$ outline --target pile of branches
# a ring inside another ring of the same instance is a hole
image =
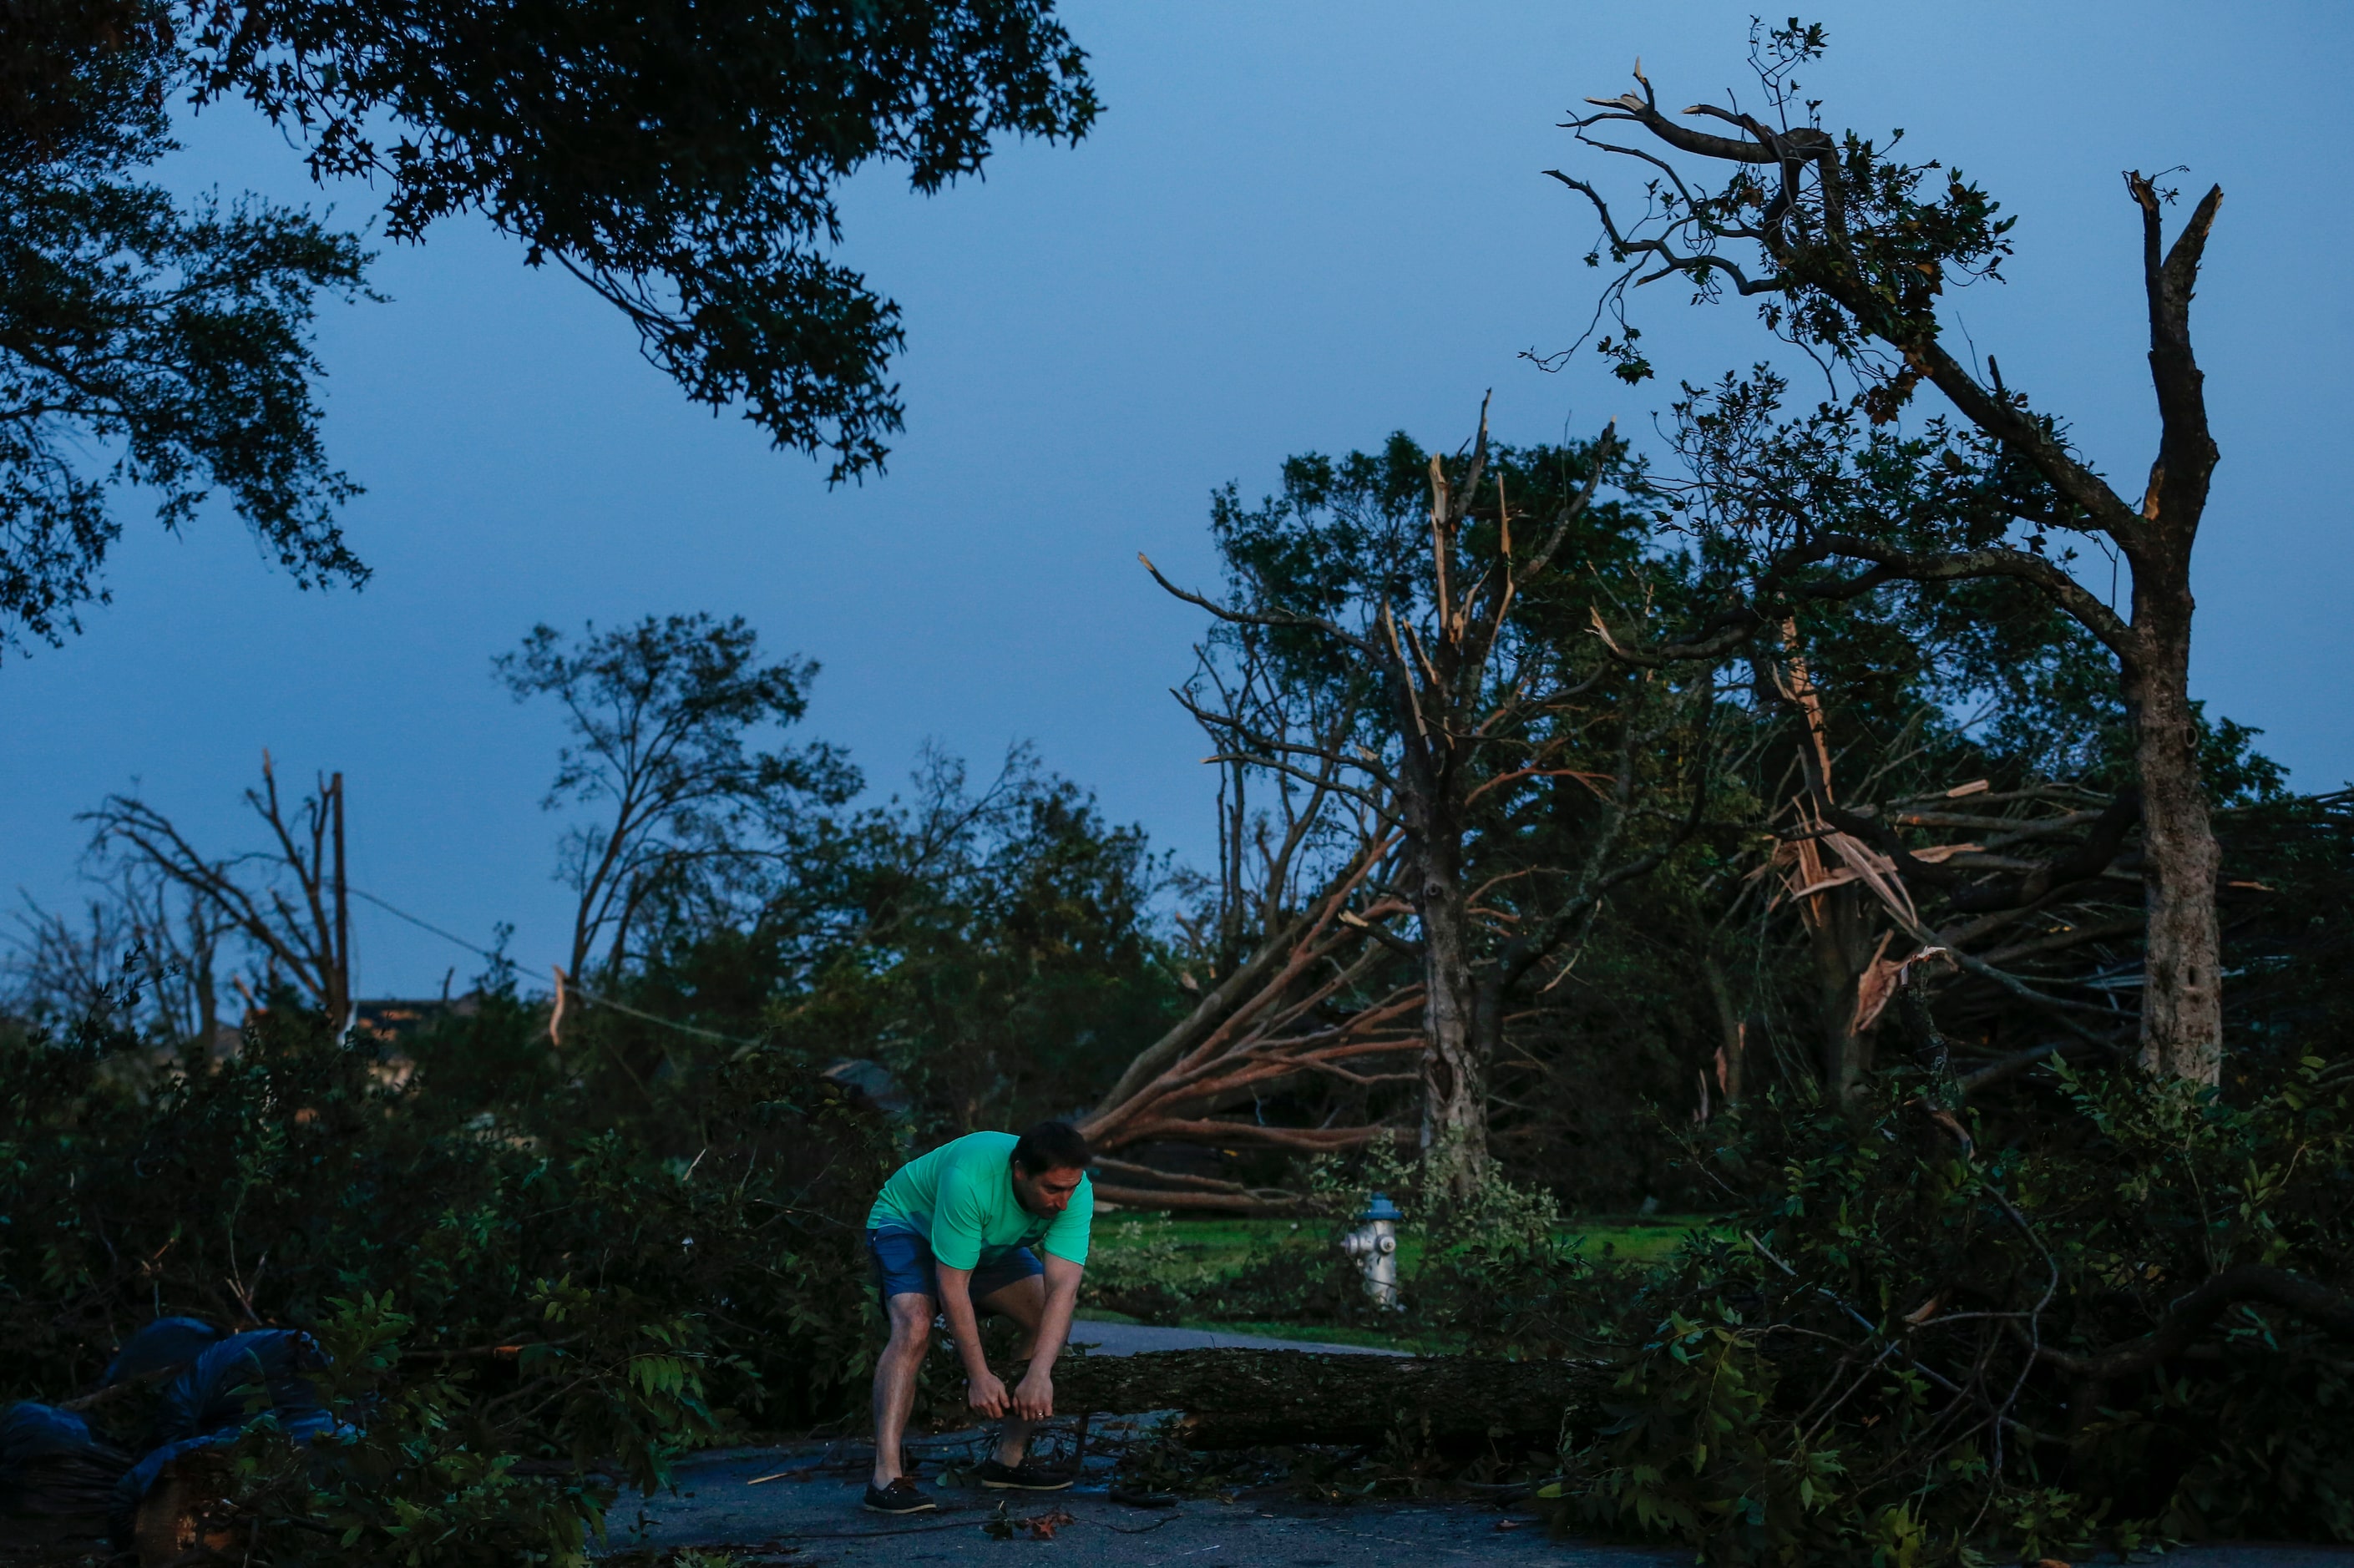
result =
[[[1583,1523],[1691,1542],[1713,1563],[1965,1562],[1975,1550],[2066,1558],[2153,1539],[2212,1534],[2354,1540],[2354,1073],[2313,1057],[2236,1107],[2213,1091],[2148,1079],[2135,1069],[2061,1069],[2031,1118],[1971,1107],[1949,1074],[1893,1074],[1844,1108],[1776,1101],[1753,1106],[1706,1160],[1736,1213],[1730,1234],[1700,1239],[1596,1334],[1614,1340],[1623,1366],[1612,1434],[1565,1452],[1559,1508]]]
[[[205,1527],[254,1563],[401,1561],[501,1563],[578,1553],[619,1490],[661,1488],[680,1455],[730,1430],[801,1426],[862,1404],[871,1350],[861,1221],[893,1153],[882,1130],[846,1109],[805,1063],[752,1051],[730,1065],[701,1117],[705,1147],[681,1158],[631,1127],[595,1126],[569,1107],[579,1087],[510,1103],[442,1091],[430,1042],[414,1075],[381,1075],[373,1048],[344,1046],[313,1017],[290,1005],[258,1018],[239,1057],[217,1064],[193,1050],[162,1083],[133,1090],[108,1068],[134,1041],[0,1042],[0,1403],[90,1408],[94,1439],[138,1454],[162,1431],[107,1372],[119,1350],[156,1319],[195,1319],[250,1343],[299,1341],[332,1442],[297,1446],[293,1424],[264,1406],[187,1429],[206,1441]],[[0,1443],[0,1510],[23,1511],[18,1460],[39,1458]],[[494,997],[477,1024],[514,1034],[530,1010]],[[105,1489],[98,1489],[79,1523],[102,1533]]]

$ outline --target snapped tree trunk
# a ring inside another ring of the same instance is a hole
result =
[[[1054,1369],[1056,1410],[1065,1414],[1183,1411],[1185,1440],[1196,1447],[1217,1448],[1304,1443],[1380,1443],[1394,1433],[1446,1444],[1518,1440],[1552,1448],[1566,1432],[1596,1432],[1607,1419],[1601,1406],[1617,1373],[1606,1363],[1589,1361],[1513,1361],[1464,1356],[1415,1357],[1214,1348],[1063,1360]]]
[[[1846,885],[1811,896],[1808,932],[1817,973],[1819,1019],[1822,1040],[1824,1085],[1839,1104],[1847,1104],[1862,1092],[1872,1068],[1872,1037],[1855,1028],[1858,980],[1872,959],[1871,923],[1861,890]]]
[[[2161,418],[2161,440],[2140,509],[2141,528],[2129,526],[2119,535],[2133,568],[2134,631],[2140,660],[2121,660],[2124,694],[2135,716],[2144,811],[2147,938],[2140,1041],[2146,1068],[2206,1084],[2219,1082],[2221,1058],[2221,941],[2213,895],[2220,862],[2200,769],[2197,719],[2187,689],[2194,600],[2190,584],[2192,553],[2220,452],[2211,436],[2188,316],[2205,242],[2221,199],[2221,186],[2210,187],[2170,249],[2163,246],[2161,214],[2168,194],[2137,173],[2128,175],[2128,187],[2143,213],[2144,268],[2150,339],[2149,366]]]
[[[1551,691],[1531,689],[1543,662],[1527,662],[1513,678],[1500,683],[1493,664],[1500,645],[1517,661],[1529,652],[1511,618],[1522,585],[1544,576],[1624,450],[1608,426],[1587,453],[1589,467],[1534,542],[1514,549],[1511,528],[1529,515],[1511,509],[1501,473],[1493,476],[1494,554],[1482,560],[1470,543],[1473,503],[1490,482],[1486,402],[1469,459],[1451,471],[1444,455],[1430,456],[1429,576],[1409,588],[1401,574],[1420,577],[1419,562],[1394,554],[1363,580],[1392,586],[1355,601],[1357,629],[1287,604],[1295,586],[1255,566],[1238,570],[1258,588],[1255,603],[1231,607],[1177,588],[1145,562],[1163,588],[1234,626],[1279,628],[1312,635],[1347,671],[1346,724],[1307,743],[1264,729],[1258,718],[1211,713],[1180,696],[1221,742],[1224,760],[1239,759],[1316,789],[1336,789],[1406,840],[1414,871],[1405,900],[1420,921],[1424,1053],[1418,1074],[1424,1097],[1419,1133],[1431,1172],[1445,1192],[1467,1195],[1488,1167],[1487,1089],[1495,1029],[1482,1015],[1482,970],[1497,969],[1496,942],[1474,922],[1463,874],[1473,802],[1490,789],[1577,771],[1561,764],[1575,736],[1547,733],[1556,702],[1589,691],[1602,676]],[[1544,940],[1522,939],[1497,995],[1572,927],[1569,918],[1543,918]],[[1358,703],[1379,693],[1379,722],[1360,723]],[[1618,880],[1649,869],[1649,862],[1611,875]],[[1622,800],[1609,817],[1613,832],[1625,814]]]
[[[1850,884],[1808,894],[1801,906],[1816,973],[1818,1015],[1822,1044],[1822,1079],[1836,1103],[1848,1105],[1861,1092],[1872,1066],[1870,1036],[1855,1027],[1858,980],[1872,960],[1871,910],[1862,889]],[[1835,804],[1827,715],[1800,646],[1797,620],[1785,619],[1780,630],[1787,670],[1779,673],[1762,661],[1757,663],[1757,690],[1798,720],[1802,732],[1796,746],[1813,819],[1819,825]],[[1822,882],[1824,868],[1818,847],[1801,842],[1801,862],[1809,885]]]
[[[1459,870],[1450,852],[1459,844],[1459,834],[1425,836],[1417,865],[1416,903],[1422,927],[1428,1047],[1422,1065],[1424,1094],[1421,1142],[1432,1175],[1450,1197],[1467,1197],[1483,1175],[1488,1162],[1487,1063],[1480,1049],[1484,1032],[1478,1027],[1478,994],[1471,971],[1470,932]]]
[[[2137,564],[2137,600],[2164,598],[2172,604],[2137,606],[2137,629],[2146,641],[2149,668],[2126,670],[2124,692],[2135,722],[2143,810],[2147,951],[2140,1024],[2141,1065],[2153,1073],[2212,1085],[2220,1080],[2222,1036],[2220,933],[2215,900],[2220,857],[2200,772],[2198,724],[2187,693],[2190,599],[2186,572],[2173,582],[2150,582],[2160,574]]]

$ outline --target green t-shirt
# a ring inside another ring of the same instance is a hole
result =
[[[1046,1252],[1083,1266],[1087,1257],[1093,1203],[1091,1178],[1083,1176],[1066,1208],[1055,1217],[1034,1214],[1022,1206],[1013,1189],[1011,1157],[1019,1139],[1013,1133],[984,1131],[957,1139],[904,1165],[886,1181],[867,1218],[869,1229],[896,1225],[926,1235],[938,1264],[965,1270],[1021,1246],[1043,1245]]]

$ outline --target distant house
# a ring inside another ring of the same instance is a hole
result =
[[[373,1048],[376,1055],[370,1073],[379,1083],[395,1089],[407,1086],[418,1065],[408,1047],[422,1031],[444,1020],[473,1017],[480,1012],[481,998],[471,992],[458,997],[426,1000],[385,999],[355,1002],[353,1022],[345,1040],[352,1048]]]

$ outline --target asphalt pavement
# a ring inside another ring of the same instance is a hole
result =
[[[680,1495],[647,1500],[642,1516],[628,1499],[613,1511],[610,1551],[657,1554],[692,1546],[732,1549],[748,1568],[815,1568],[819,1565],[1012,1563],[1015,1561],[1125,1568],[1394,1568],[1451,1564],[1546,1564],[1553,1568],[1663,1568],[1692,1562],[1691,1552],[1555,1539],[1527,1512],[1476,1503],[1376,1503],[1329,1508],[1277,1501],[1187,1499],[1160,1510],[1117,1504],[1097,1482],[1058,1493],[996,1493],[932,1487],[941,1510],[896,1520],[867,1513],[859,1507],[864,1477],[818,1468],[823,1452],[748,1449],[707,1456],[682,1476]],[[2354,1549],[2273,1544],[2204,1543],[2136,1561],[2166,1568],[2354,1568]]]
[[[676,1494],[619,1502],[609,1520],[609,1552],[654,1558],[686,1547],[730,1548],[749,1568],[814,1568],[821,1564],[1005,1563],[1016,1559],[1123,1568],[1395,1568],[1399,1564],[1547,1564],[1553,1568],[1660,1568],[1691,1562],[1691,1552],[1555,1539],[1527,1512],[1482,1503],[1370,1503],[1329,1507],[1260,1499],[1185,1499],[1158,1510],[1113,1501],[1097,1463],[1078,1486],[1060,1493],[997,1493],[930,1484],[939,1511],[895,1519],[863,1510],[864,1443],[714,1450],[683,1467]],[[1081,1321],[1071,1337],[1097,1355],[1225,1346],[1398,1354],[1363,1347],[1138,1325]],[[2205,1542],[2143,1561],[2195,1568],[2354,1568],[2354,1548]],[[976,1433],[914,1441],[921,1478],[936,1484],[942,1466],[980,1457]],[[1116,1439],[1129,1422],[1098,1423],[1100,1436]]]
[[[731,1548],[750,1563],[782,1565],[1054,1562],[1121,1568],[1287,1565],[1304,1568],[1437,1563],[1551,1564],[1557,1568],[1644,1568],[1690,1561],[1690,1554],[1558,1542],[1527,1515],[1461,1504],[1381,1505],[1322,1508],[1246,1501],[1185,1500],[1161,1510],[1112,1502],[1099,1482],[1059,1493],[1001,1494],[931,1487],[942,1506],[938,1512],[888,1519],[860,1509],[864,1477],[818,1470],[812,1456],[741,1449],[708,1458],[682,1476],[680,1496],[648,1500],[642,1523],[626,1499],[610,1519],[612,1551],[662,1552],[690,1546]],[[799,1467],[784,1479],[755,1482],[773,1466]]]

